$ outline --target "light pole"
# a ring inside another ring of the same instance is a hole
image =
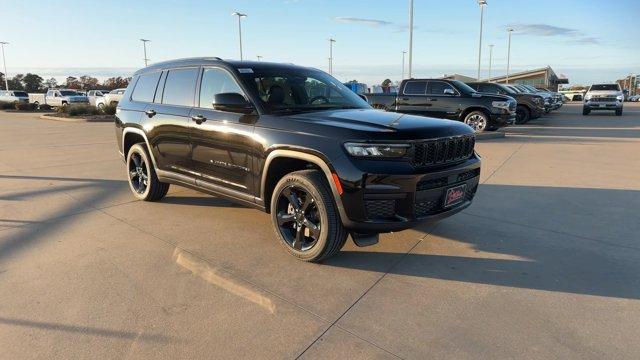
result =
[[[401,80],[404,80],[405,76],[405,54],[407,53],[406,51],[402,51],[402,76]]]
[[[241,23],[241,18],[243,17],[247,17],[247,14],[242,13],[238,12],[233,12],[235,13],[231,14],[238,17],[238,21],[239,41],[239,46],[240,56],[240,60],[243,60],[242,38]]]
[[[477,76],[477,80],[480,81],[481,63],[482,38],[483,28],[483,14],[484,8],[487,4],[487,0],[478,0],[478,4],[479,4],[481,10],[480,23],[479,47],[478,62]]]
[[[262,61],[260,60],[264,57],[260,55],[256,55],[257,59],[257,61]]]
[[[4,74],[5,86],[7,91],[9,90],[8,83],[8,75],[6,69],[6,63],[4,49],[4,45],[8,45],[10,43],[6,42],[0,42],[0,46],[2,49],[2,53],[4,68]]]
[[[488,81],[491,82],[491,78],[492,62],[492,56],[493,44],[489,44],[491,45],[488,45],[490,53],[489,61],[488,76]]]
[[[412,56],[413,34],[413,0],[409,0],[409,8],[410,6],[409,13],[409,50],[408,55],[409,53],[408,66],[408,78],[412,78]]]
[[[139,40],[143,42],[144,55],[144,59],[143,59],[145,63],[145,67],[149,66],[148,65],[148,61],[149,59],[147,57],[146,43],[151,41],[147,39],[141,39]]]
[[[330,38],[328,39],[329,43],[329,59],[328,57],[329,63],[329,74],[332,75],[332,64],[333,60],[332,51],[333,43],[337,41],[336,40],[332,38]]]
[[[508,56],[507,61],[506,78],[506,82],[508,85],[509,81],[509,77],[510,63],[510,55],[511,39],[511,35],[514,30],[514,29],[510,27],[507,29],[508,33]]]

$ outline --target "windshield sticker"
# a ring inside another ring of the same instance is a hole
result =
[[[253,73],[253,70],[250,68],[240,68],[237,70],[241,73]]]

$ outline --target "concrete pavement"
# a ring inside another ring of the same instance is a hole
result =
[[[463,212],[436,225],[383,235],[378,245],[359,249],[349,242],[340,254],[321,265],[302,263],[287,255],[276,241],[267,214],[176,186],[161,203],[135,202],[125,181],[125,170],[117,152],[111,123],[66,123],[43,120],[32,114],[0,113],[0,358],[181,358],[190,359],[231,358],[407,358],[516,358],[635,359],[640,357],[640,205],[640,105],[626,104],[624,117],[595,113],[583,118],[577,105],[567,105],[547,117],[507,129],[507,137],[477,143],[483,159],[482,180],[475,203]]]

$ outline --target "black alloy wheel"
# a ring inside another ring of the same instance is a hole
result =
[[[278,229],[288,246],[298,251],[307,251],[314,247],[319,240],[322,226],[318,208],[316,201],[311,194],[301,187],[293,185],[290,185],[281,190],[278,200],[276,218],[277,216]]]
[[[128,169],[129,173],[129,180],[132,188],[136,193],[141,194],[145,193],[149,184],[149,179],[148,168],[145,160],[139,152],[133,152],[130,156],[131,161],[129,161]]]

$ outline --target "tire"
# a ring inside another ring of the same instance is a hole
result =
[[[479,133],[486,131],[489,127],[489,117],[482,111],[477,110],[471,112],[464,117],[464,123],[468,125],[474,129],[474,131]]]
[[[154,167],[152,163],[145,143],[139,143],[132,146],[129,150],[127,156],[127,177],[130,189],[136,198],[145,201],[157,201],[163,198],[168,192],[170,184],[160,182],[157,177]]]
[[[66,102],[62,102],[61,105],[61,107],[65,107],[70,105]]]
[[[104,110],[105,104],[103,103],[99,103],[98,102],[97,107],[102,110],[103,108]]]
[[[623,112],[623,111],[621,108],[620,110],[616,110],[615,113],[616,116],[622,116]]]
[[[316,170],[304,170],[287,174],[278,182],[273,192],[270,209],[273,226],[277,236],[282,244],[289,253],[300,260],[308,262],[318,262],[335,255],[344,245],[349,234],[342,224],[329,185],[320,171]]]
[[[521,105],[518,105],[516,109],[516,124],[524,124],[530,121],[531,119],[531,113],[529,109],[525,106]]]
[[[589,115],[590,111],[588,108],[583,108],[583,112],[582,113],[584,116]]]

